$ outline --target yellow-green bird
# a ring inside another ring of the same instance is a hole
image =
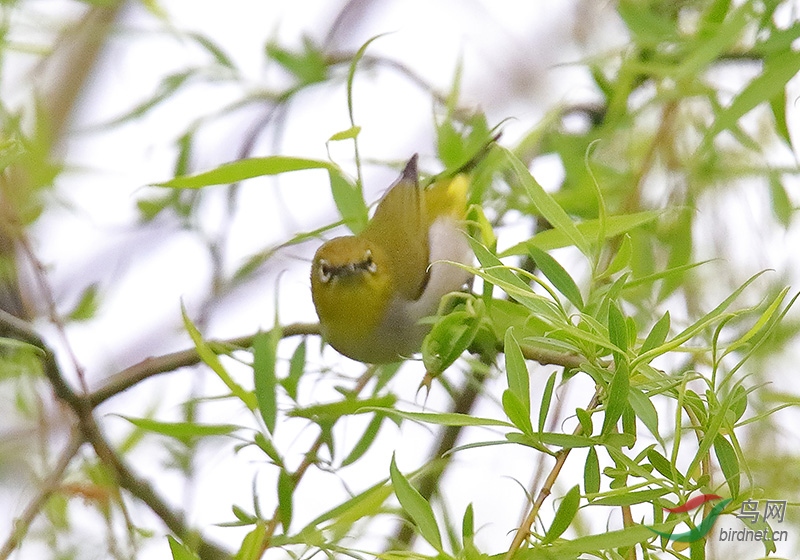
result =
[[[471,274],[460,267],[440,261],[449,261],[471,265],[474,259],[464,231],[468,178],[462,174],[439,181],[424,190],[419,184],[416,154],[406,165],[400,177],[384,195],[367,227],[359,235],[334,238],[320,246],[314,257],[311,270],[312,297],[319,319],[323,338],[340,353],[352,359],[367,363],[384,363],[396,361],[416,353],[431,326],[419,322],[422,318],[435,315],[443,296],[459,289],[469,280]]]

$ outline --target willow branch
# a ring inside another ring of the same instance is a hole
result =
[[[533,525],[540,509],[544,502],[550,494],[559,474],[565,463],[572,448],[563,448],[556,455],[556,462],[550,472],[538,494],[536,499],[523,523],[517,530],[508,551],[504,556],[504,560],[511,560],[517,551],[530,534]],[[593,410],[598,404],[602,388],[598,387],[586,410]],[[582,432],[582,426],[578,424],[573,433],[575,435],[580,435]]]
[[[220,547],[205,540],[189,527],[181,513],[172,509],[148,482],[136,476],[130,468],[114,450],[104,437],[93,415],[93,406],[87,395],[75,392],[64,379],[53,352],[27,323],[5,312],[0,309],[0,334],[12,337],[37,347],[42,354],[44,373],[58,398],[70,407],[77,417],[79,429],[85,441],[91,444],[99,459],[109,467],[114,475],[118,484],[148,506],[164,523],[175,534],[184,541],[197,544],[198,551],[202,560],[215,560],[231,558],[229,554]]]
[[[75,430],[49,476],[41,483],[39,492],[28,505],[19,517],[13,521],[11,532],[8,538],[0,550],[0,560],[7,560],[20,544],[27,533],[31,525],[47,501],[59,487],[65,471],[84,442],[82,435]]]
[[[107,379],[104,384],[89,395],[88,399],[93,407],[122,392],[142,381],[153,376],[173,371],[181,368],[198,364],[201,360],[195,348],[190,348],[184,350],[146,359],[121,371]],[[211,347],[220,353],[228,352],[231,347],[240,348],[247,348],[251,346],[255,334],[223,340],[207,341]],[[319,325],[311,323],[295,323],[282,327],[282,332],[284,337],[308,335],[319,335]]]

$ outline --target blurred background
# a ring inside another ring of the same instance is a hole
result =
[[[502,123],[502,144],[516,147],[540,183],[578,216],[596,212],[574,180],[591,161],[614,210],[675,209],[672,227],[659,233],[671,250],[654,259],[652,267],[715,259],[678,293],[640,304],[669,308],[676,325],[713,305],[753,274],[771,268],[750,306],[783,285],[798,286],[797,168],[796,159],[798,79],[790,78],[778,102],[757,104],[722,133],[716,159],[692,160],[701,133],[766,67],[756,46],[770,25],[790,56],[798,29],[796,2],[740,2],[761,26],[742,26],[718,52],[688,52],[682,74],[618,75],[624,60],[639,57],[642,68],[680,51],[680,42],[664,35],[664,21],[688,36],[715,2],[478,1],[246,1],[203,3],[186,1],[98,2],[30,0],[3,2],[0,96],[3,130],[0,160],[6,165],[0,199],[0,308],[32,325],[53,350],[70,384],[94,390],[115,374],[148,358],[192,347],[181,318],[181,304],[206,338],[231,338],[282,324],[316,321],[309,294],[308,267],[316,246],[344,229],[304,236],[339,220],[324,171],[305,171],[195,191],[158,188],[151,185],[243,158],[277,154],[333,160],[354,176],[357,172],[351,144],[327,140],[350,127],[346,83],[353,54],[373,37],[355,74],[353,97],[366,201],[372,204],[396,177],[398,164],[418,152],[425,173],[442,171],[436,156],[436,121],[457,83],[459,112],[483,111],[490,127]],[[207,368],[192,368],[146,380],[104,402],[94,412],[109,440],[127,453],[130,464],[211,539],[234,551],[247,529],[214,526],[232,519],[231,503],[249,507],[253,488],[274,485],[260,458],[226,440],[179,448],[144,436],[119,416],[245,423],[239,406],[218,398],[226,388]],[[140,503],[120,514],[108,498],[92,494],[94,455],[85,447],[67,469],[68,488],[31,527],[17,558],[169,557],[160,524]],[[68,442],[72,417],[40,377],[25,376],[19,359],[0,362],[0,540],[32,499]],[[504,456],[464,457],[443,483],[458,492],[485,471],[486,486],[452,507],[459,512],[471,501],[482,514],[478,539],[489,552],[519,522],[532,469],[530,456],[515,450]],[[794,500],[800,487],[796,415],[786,408],[752,429],[747,445],[765,497]],[[771,349],[764,348],[753,364],[754,383],[765,383],[777,402],[797,402],[796,312]],[[295,515],[306,522],[320,513],[318,501],[332,505],[368,482],[369,469],[338,474],[315,472]],[[307,358],[319,375],[302,388],[308,401],[329,399],[340,376],[357,375],[360,367],[308,337]],[[408,425],[378,445],[380,462],[396,451],[400,467],[411,471],[429,451],[430,434],[419,426]],[[499,194],[486,205],[503,250],[532,235],[534,225]],[[299,459],[315,436],[296,418],[276,438]],[[393,387],[402,400],[421,405],[416,389],[423,370],[412,365]],[[359,537],[377,549],[394,524],[388,519]],[[447,404],[447,393],[435,385],[426,406],[435,411]],[[569,249],[556,253],[569,270],[586,275]],[[797,545],[797,513],[789,513],[795,523],[792,544],[777,550],[790,558]],[[628,81],[630,94],[620,101],[609,84]],[[125,526],[139,528],[141,540],[120,537]],[[289,359],[297,342],[281,345],[280,356]],[[230,369],[246,381],[249,367],[233,364]],[[603,127],[615,110],[622,115],[615,128]],[[784,73],[794,74],[795,57],[787,56]],[[343,446],[357,439],[342,427]],[[553,367],[531,374],[543,382]],[[489,416],[497,398],[482,405]],[[499,395],[494,378],[486,393]],[[658,15],[635,20],[637,11]]]

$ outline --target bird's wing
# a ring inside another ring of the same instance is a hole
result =
[[[428,244],[428,221],[423,193],[418,180],[417,157],[415,154],[409,161],[397,182],[389,189],[380,202],[371,221],[363,232],[362,236],[383,248],[391,263],[397,291],[404,299],[415,300],[420,297],[428,280],[429,249]]]

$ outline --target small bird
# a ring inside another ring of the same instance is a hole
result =
[[[469,272],[447,261],[471,265],[474,257],[464,232],[468,179],[463,173],[438,181],[425,190],[419,185],[416,154],[408,162],[399,178],[389,189],[379,203],[371,220],[360,234],[335,238],[323,244],[314,255],[311,271],[312,298],[318,315],[324,340],[344,356],[366,363],[389,363],[410,356],[418,351],[431,325],[419,322],[422,318],[435,315],[443,296],[460,288],[472,277]]]

